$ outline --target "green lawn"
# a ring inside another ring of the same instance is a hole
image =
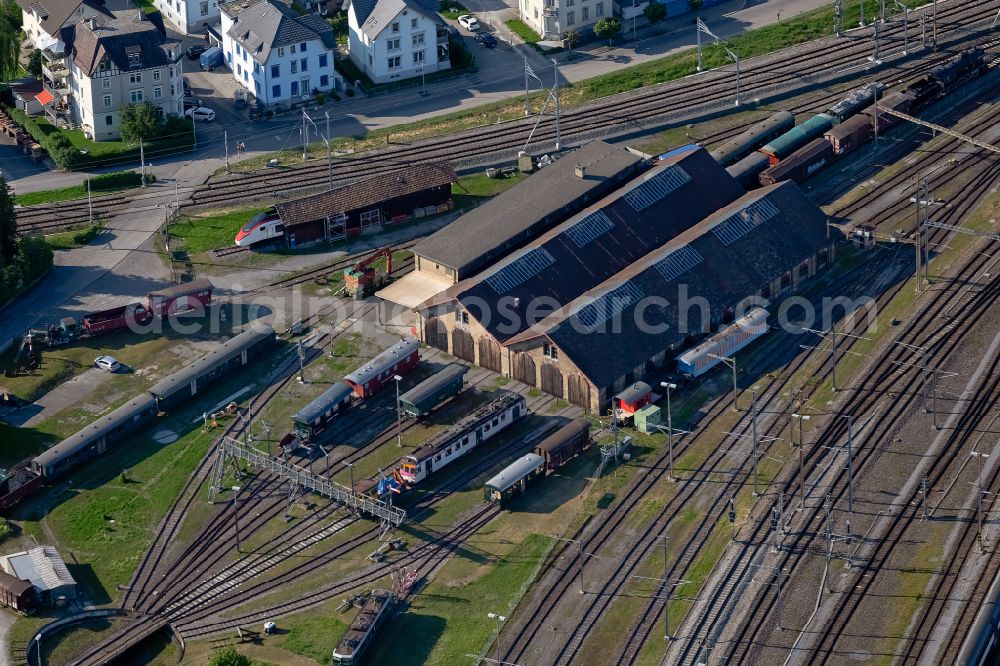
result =
[[[519,19],[506,20],[506,24],[520,39],[526,43],[535,43],[541,40],[541,37],[523,21]]]
[[[103,227],[103,223],[98,222],[80,230],[63,232],[46,235],[45,239],[49,246],[54,250],[60,250],[69,249],[86,245],[98,235]]]
[[[286,618],[281,621],[282,630],[288,632],[281,636],[278,644],[282,649],[309,658],[320,664],[328,663],[333,650],[346,632],[349,625],[336,617],[303,614]],[[349,615],[343,619],[350,622]]]
[[[518,172],[506,178],[489,178],[483,173],[461,177],[457,182],[452,184],[452,196],[456,209],[470,209],[501,193],[526,178],[527,174]]]
[[[95,176],[90,179],[90,192],[92,197],[96,197],[137,188],[141,185],[141,178],[139,174],[133,171],[120,171]],[[86,182],[77,185],[63,188],[39,191],[15,195],[15,201],[18,205],[27,206],[86,198],[88,194],[88,187]],[[151,180],[147,176],[147,183]]]
[[[453,0],[442,0],[440,12],[446,19],[455,20],[460,16],[469,12],[463,5]]]
[[[257,205],[243,208],[229,209],[194,215],[183,215],[167,228],[171,238],[183,240],[184,248],[189,255],[233,245],[237,233],[244,224],[257,214],[265,211],[270,207]]]

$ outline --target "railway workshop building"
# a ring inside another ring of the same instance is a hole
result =
[[[33,586],[38,601],[43,604],[53,604],[76,598],[76,583],[55,547],[44,545],[25,551],[3,556],[0,560],[0,569],[17,579],[29,582]]]
[[[367,232],[374,232],[386,225],[402,223],[446,212],[453,207],[451,185],[457,179],[454,170],[446,163],[423,163],[374,177],[363,179],[341,187],[276,205],[275,210],[281,220],[287,245],[291,248],[299,247],[325,241],[332,242]]]
[[[599,413],[608,406],[613,396],[665,363],[702,336],[733,319],[748,297],[773,298],[793,289],[832,260],[833,241],[828,235],[826,219],[794,183],[783,183],[747,193],[702,147],[691,146],[664,155],[651,169],[547,231],[487,270],[459,281],[416,306],[419,334],[425,343]],[[454,243],[460,246],[467,242],[460,229]]]
[[[637,175],[646,165],[642,158],[626,149],[597,140],[533,174],[497,197],[492,198],[417,244],[413,249],[415,265],[413,271],[377,294],[383,300],[412,308],[456,282],[468,278],[522,246]]]

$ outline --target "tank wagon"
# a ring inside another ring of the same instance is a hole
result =
[[[517,421],[528,413],[524,397],[518,394],[504,391],[502,395],[463,419],[452,427],[436,436],[412,454],[403,457],[398,473],[409,486],[418,483],[448,464],[465,455]]]
[[[534,452],[545,460],[546,470],[550,472],[564,465],[570,460],[590,447],[591,443],[590,426],[586,420],[576,420],[564,426],[537,445]]]
[[[834,118],[824,113],[820,113],[776,138],[761,148],[760,152],[768,157],[772,166],[776,165],[781,161],[811,141],[821,136],[834,125]]]
[[[713,335],[700,344],[677,357],[678,370],[693,377],[699,377],[721,362],[712,356],[726,356],[735,353],[766,333],[768,329],[767,318],[768,312],[761,308],[755,308],[729,326]]]
[[[443,369],[403,394],[400,398],[400,409],[406,414],[413,417],[422,417],[426,415],[443,402],[457,395],[464,388],[464,379],[469,367],[458,363],[451,363]]]
[[[534,453],[529,453],[518,459],[484,484],[484,500],[495,503],[503,503],[525,492],[530,484],[537,479],[544,477],[546,470],[545,458]]]
[[[360,368],[344,377],[344,382],[351,386],[356,395],[362,399],[368,399],[386,385],[393,383],[394,376],[404,374],[412,369],[419,360],[419,342],[411,337],[402,340],[380,354]]]
[[[793,128],[795,124],[793,114],[786,111],[781,111],[755,124],[742,133],[724,142],[709,153],[722,166],[733,165],[754,152],[763,145]]]
[[[333,664],[344,666],[355,666],[360,663],[364,653],[370,645],[376,632],[381,625],[390,615],[397,601],[395,592],[376,588],[364,601],[361,609],[342,639],[332,653]]]
[[[327,425],[339,415],[352,406],[355,396],[353,388],[344,382],[337,382],[327,390],[303,408],[292,417],[294,434],[303,440],[308,440],[323,431]]]
[[[269,348],[274,341],[274,331],[269,325],[257,326],[234,337],[209,354],[160,382],[151,389],[136,396],[126,403],[77,432],[33,459],[31,463],[31,472],[46,481],[57,478],[84,461],[103,454],[113,445],[151,421],[166,407],[178,404],[224,376],[232,373]]]

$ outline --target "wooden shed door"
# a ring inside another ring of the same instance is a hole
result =
[[[479,344],[480,366],[498,373],[502,371],[501,353],[500,345],[488,335],[484,335],[479,340]]]
[[[436,317],[430,317],[425,322],[425,341],[427,345],[440,349],[446,352],[448,351],[448,335],[444,324]]]
[[[580,406],[589,409],[590,407],[590,385],[582,375],[575,374],[568,377],[568,401],[572,404]]]
[[[514,379],[522,382],[530,386],[535,386],[536,382],[535,367],[533,359],[527,354],[519,352],[514,352],[512,358],[512,374]]]
[[[561,373],[556,366],[550,363],[544,363],[541,367],[541,388],[543,391],[559,398],[563,398],[563,379]]]
[[[474,342],[470,333],[463,329],[457,328],[452,331],[452,354],[457,357],[470,362],[475,362],[475,347]]]

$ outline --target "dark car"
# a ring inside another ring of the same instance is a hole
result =
[[[203,45],[193,45],[187,49],[187,57],[192,60],[196,60],[206,51],[208,47]]]
[[[476,41],[480,43],[489,48],[495,48],[498,43],[496,39],[492,34],[486,33],[480,33],[476,35]]]
[[[185,110],[189,109],[202,107],[203,103],[201,99],[196,97],[188,96],[183,97],[183,105]]]

